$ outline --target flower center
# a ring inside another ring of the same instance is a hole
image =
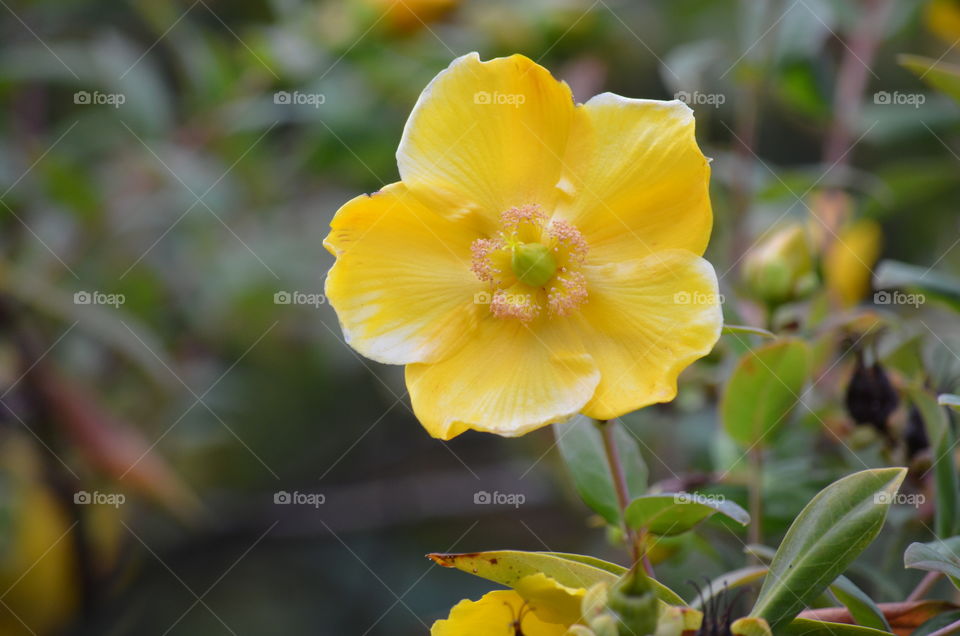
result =
[[[518,243],[512,250],[511,268],[514,274],[522,283],[532,287],[540,287],[553,278],[557,268],[556,260],[545,245],[538,243]]]
[[[586,278],[580,271],[587,252],[587,246],[580,233],[574,226],[560,219],[548,219],[537,205],[527,205],[510,209],[500,216],[500,230],[492,237],[476,239],[471,247],[473,257],[471,269],[479,279],[490,284],[490,291],[477,294],[476,302],[490,305],[490,312],[499,318],[516,318],[526,323],[546,312],[548,316],[565,316],[587,300]]]

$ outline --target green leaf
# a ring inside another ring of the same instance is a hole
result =
[[[746,585],[762,579],[768,573],[769,568],[765,566],[750,566],[725,573],[712,580],[690,605],[693,607],[699,609],[705,606],[710,599],[729,590]]]
[[[849,579],[841,575],[830,585],[830,590],[841,604],[845,606],[858,625],[891,632],[890,626],[883,614],[871,598]]]
[[[626,567],[590,556],[576,554],[551,552],[547,554],[589,565],[604,570],[613,574],[619,578],[625,574],[628,570]],[[663,584],[652,578],[648,578],[653,587],[655,595],[662,601],[670,605],[685,606],[687,605],[686,601],[678,594]]]
[[[541,572],[565,586],[577,588],[588,588],[599,582],[611,584],[617,580],[619,576],[605,569],[569,557],[574,555],[559,556],[555,553],[514,551],[490,551],[474,553],[450,554],[434,553],[426,556],[443,567],[455,568],[512,588],[521,578]]]
[[[772,332],[762,328],[746,325],[738,325],[724,324],[722,330],[724,334],[743,334],[760,336],[766,338],[774,339],[778,336]]]
[[[770,575],[766,577],[757,601],[750,615],[765,618],[775,633],[820,595],[876,537],[883,525],[890,504],[907,472],[905,468],[886,468],[858,472],[836,481],[816,495],[792,523],[770,566]]]
[[[955,444],[953,432],[946,417],[946,412],[940,407],[932,394],[921,388],[916,388],[909,391],[909,398],[919,411],[922,418],[933,456],[933,465],[936,503],[935,510],[935,534],[942,538],[952,536],[957,530],[957,515],[960,508],[959,494],[957,489],[958,475],[953,449]]]
[[[960,620],[960,611],[952,611],[937,615],[925,622],[912,632],[910,636],[928,636],[934,633],[938,630]]]
[[[560,452],[573,478],[577,491],[586,504],[611,524],[620,525],[620,509],[604,447],[602,434],[595,420],[579,415],[568,421],[554,425],[554,432]],[[610,422],[603,425],[613,427],[613,437],[625,475],[630,496],[640,495],[645,492],[647,483],[647,469],[635,440],[632,435],[615,422]]]
[[[922,56],[906,54],[902,54],[897,57],[898,63],[912,72],[936,89],[948,95],[954,99],[960,102],[960,67]]]
[[[759,347],[745,354],[738,362],[725,389],[721,406],[722,423],[729,435],[742,446],[751,447],[768,443],[769,437],[784,420],[796,404],[810,371],[811,358],[808,346],[801,340],[786,339]]]
[[[960,588],[960,537],[951,537],[946,539],[925,543],[913,543],[909,545],[904,554],[904,567],[909,568],[941,573],[947,576],[956,587]]]
[[[711,496],[687,493],[673,493],[669,494],[646,495],[636,498],[628,506],[625,514],[627,525],[635,529],[642,529],[657,536],[673,536],[690,530],[703,521],[717,513],[721,514],[743,525],[747,525],[750,519],[749,514],[737,504],[728,500]]]
[[[960,280],[938,272],[929,268],[916,266],[892,260],[883,260],[875,270],[874,287],[879,290],[904,289],[914,293],[921,293],[925,295],[921,302],[925,301],[927,295],[945,302],[955,309],[960,311]]]
[[[960,412],[960,395],[950,394],[942,394],[938,396],[938,404],[942,406],[946,406]]]
[[[797,618],[775,631],[778,636],[878,636],[885,635],[889,636],[890,632],[875,629],[867,627],[840,623],[827,622],[808,619]]]

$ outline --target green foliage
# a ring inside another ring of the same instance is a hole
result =
[[[557,445],[573,478],[577,490],[584,502],[611,524],[620,524],[621,513],[609,463],[604,448],[602,426],[613,427],[613,438],[624,472],[630,497],[645,493],[647,483],[647,470],[636,441],[631,435],[615,422],[601,424],[582,416],[577,416],[567,422],[554,426]]]
[[[750,520],[749,514],[734,502],[703,495],[687,493],[645,495],[634,499],[627,508],[625,515],[626,521],[629,527],[660,536],[674,536],[691,530],[702,522],[718,513],[742,525],[748,524]]]
[[[772,437],[787,418],[799,399],[810,372],[810,353],[805,341],[787,339],[761,346],[746,353],[737,364],[725,389],[721,407],[723,425],[728,434],[744,447],[751,448],[755,446],[763,447],[772,443]]]
[[[820,595],[875,538],[883,525],[891,502],[906,474],[902,467],[862,471],[839,480],[822,491],[803,509],[789,529],[770,566],[770,570],[750,615],[765,618],[774,630],[788,623],[807,605]]]

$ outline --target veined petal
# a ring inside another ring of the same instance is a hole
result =
[[[569,625],[580,621],[582,614],[581,603],[586,592],[586,588],[573,588],[562,584],[541,572],[523,577],[512,586],[529,604],[532,610],[541,619],[549,622]]]
[[[366,357],[389,364],[404,364],[437,360],[455,349],[474,331],[481,308],[473,302],[473,294],[485,288],[470,270],[470,244],[474,237],[465,225],[456,223],[431,211],[410,195],[403,184],[395,183],[374,194],[356,197],[338,211],[331,224],[332,229],[323,245],[338,258],[326,278],[326,296],[338,315],[346,342]]]
[[[488,314],[482,319],[473,335],[456,353],[436,363],[409,365],[406,369],[406,381],[416,416],[432,436],[447,440],[471,428],[510,437],[522,435],[536,428],[567,419],[577,413],[591,399],[600,377],[592,358],[580,348],[576,337],[564,331],[568,321],[536,321],[528,325],[517,320],[500,319]]]
[[[558,204],[557,215],[575,224],[589,241],[593,262],[613,262],[639,258],[657,250],[677,248],[703,255],[711,233],[712,214],[708,191],[710,167],[695,140],[693,112],[683,102],[630,99],[610,93],[596,95],[579,109],[565,158],[566,171],[559,185],[566,195]]]
[[[470,211],[479,211],[492,222],[501,213],[513,207],[535,203],[550,210],[558,194],[554,186],[560,178],[562,161],[575,110],[569,86],[553,78],[547,70],[520,54],[481,62],[476,52],[456,59],[428,85],[421,95],[406,124],[397,154],[400,176],[414,194],[437,210],[448,210],[450,215],[458,216]]]
[[[517,632],[514,628],[514,621],[521,620],[520,626],[525,636],[564,636],[568,626],[542,622],[537,615],[529,610],[524,599],[513,590],[500,590],[487,593],[479,601],[464,600],[453,607],[447,619],[435,621],[431,629],[431,636],[508,636]]]
[[[681,371],[695,360],[709,353],[720,336],[723,321],[716,275],[710,263],[690,252],[683,250],[664,250],[641,259],[604,267],[590,268],[587,272],[591,297],[581,310],[581,334],[585,348],[597,362],[602,375],[594,396],[582,413],[597,419],[611,419],[651,404],[673,400],[677,391],[677,378]]]

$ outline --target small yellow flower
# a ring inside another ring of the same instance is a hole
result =
[[[567,633],[568,625],[544,622],[521,595],[511,589],[489,592],[477,601],[463,600],[452,609],[448,618],[436,621],[431,628],[431,636],[511,636],[516,633],[526,636],[562,636]]]
[[[693,113],[684,103],[628,99],[607,92],[577,106],[567,85],[527,58],[519,55],[482,62],[476,52],[457,59],[425,88],[406,125],[397,154],[401,181],[350,201],[337,212],[325,245],[337,259],[326,280],[326,295],[337,312],[348,344],[380,363],[406,364],[406,380],[415,413],[431,435],[447,440],[471,428],[513,437],[579,413],[607,420],[647,405],[674,399],[679,372],[712,349],[723,326],[715,271],[702,257],[713,223],[708,192],[709,164],[695,142]]]
[[[825,255],[823,266],[827,287],[832,296],[844,307],[856,305],[867,295],[871,288],[872,268],[879,258],[882,244],[882,230],[876,222],[865,219],[856,222],[841,230],[838,237],[831,243]]]

